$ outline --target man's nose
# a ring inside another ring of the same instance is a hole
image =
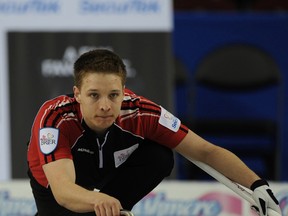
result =
[[[106,111],[110,110],[111,107],[110,102],[108,98],[102,98],[100,101],[100,106],[101,110]]]

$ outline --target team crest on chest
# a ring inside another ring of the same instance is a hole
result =
[[[56,148],[58,143],[59,133],[59,129],[53,128],[41,128],[39,132],[39,145],[42,153],[45,154],[49,154],[53,152]]]
[[[118,167],[125,162],[134,151],[138,148],[139,144],[138,143],[128,148],[114,152],[115,167],[117,168]]]

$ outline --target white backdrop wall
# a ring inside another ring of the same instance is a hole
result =
[[[12,179],[11,163],[11,133],[10,128],[11,124],[10,119],[10,98],[17,100],[9,91],[9,64],[13,66],[13,59],[8,59],[9,54],[8,45],[8,35],[12,32],[78,32],[165,32],[169,32],[173,29],[172,20],[172,0],[75,0],[71,1],[63,0],[0,0],[0,97],[0,133],[1,137],[0,148],[0,180]],[[17,46],[12,46],[15,50],[12,51],[17,53]],[[22,83],[21,88],[25,88],[25,83]],[[20,144],[25,146],[25,140]],[[24,119],[26,113],[22,113]],[[25,151],[20,153],[26,155]],[[18,111],[21,113],[21,106]]]
[[[197,215],[206,216],[258,216],[250,208],[250,204],[245,200],[241,198],[235,193],[223,185],[214,181],[208,182],[203,181],[199,182],[195,181],[163,181],[152,191],[138,203],[135,206],[132,210],[135,215],[140,216],[193,216]],[[13,180],[15,181],[4,182],[0,183],[0,216],[21,216],[34,215],[36,211],[36,207],[28,180]],[[271,186],[277,199],[279,200],[283,216],[288,216],[288,185],[284,183],[273,183],[272,181]]]

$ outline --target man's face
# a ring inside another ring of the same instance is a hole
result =
[[[74,86],[74,95],[78,103],[79,102],[82,115],[86,123],[89,127],[96,132],[100,133],[104,132],[107,128],[111,126],[120,113],[121,105],[123,100],[124,94],[124,88],[122,84],[121,79],[118,75],[113,74],[95,73],[87,73],[82,80],[82,84],[80,89]]]

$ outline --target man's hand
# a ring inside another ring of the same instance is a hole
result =
[[[272,191],[269,186],[269,185],[266,180],[261,179],[254,182],[251,186],[251,190],[253,190],[253,192],[252,196],[257,205],[252,207],[255,208],[258,210],[259,210],[260,216],[267,216],[267,208],[269,208],[277,212],[281,215],[281,209],[280,209],[278,200],[275,197]]]
[[[134,216],[134,215],[131,211],[122,209],[120,212],[120,216]]]
[[[115,198],[100,192],[97,192],[99,197],[97,202],[94,205],[94,210],[97,216],[116,216],[120,215],[120,209],[122,209],[122,207],[120,203],[120,201]]]

